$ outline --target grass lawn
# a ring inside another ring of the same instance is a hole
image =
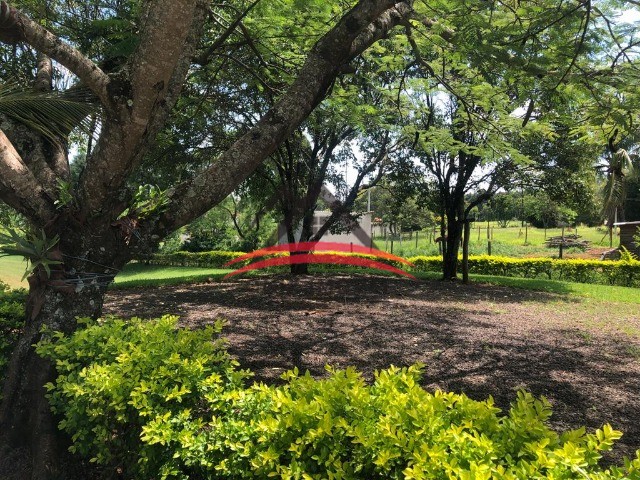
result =
[[[212,279],[220,279],[232,270],[188,267],[165,267],[132,263],[126,266],[116,277],[114,287],[119,288],[131,286],[142,286],[165,285],[179,283],[191,283],[205,281]],[[13,288],[28,287],[27,281],[21,281],[26,265],[21,257],[0,257],[0,280],[8,284]]]
[[[527,228],[512,223],[510,227],[502,228],[495,223],[491,223],[492,245],[492,254],[497,255],[519,257],[529,257],[534,256],[545,257],[558,256],[558,250],[554,248],[546,248],[545,243],[546,238],[562,235],[562,229],[558,228],[547,229]],[[393,253],[402,256],[425,255],[438,255],[438,245],[432,241],[434,232],[425,230],[418,233],[417,243],[415,234],[410,238],[405,233],[402,242],[394,241]],[[565,235],[578,233],[582,240],[588,240],[592,247],[609,247],[609,235],[600,228],[579,226],[576,230],[565,229]],[[487,254],[487,223],[474,223],[471,229],[470,244],[470,255]],[[382,250],[391,251],[391,245],[389,241],[385,242],[384,238],[376,237],[374,240],[377,247]],[[569,256],[581,253],[578,249],[569,249],[564,252]],[[620,243],[618,237],[614,236],[613,243],[614,248]]]
[[[225,269],[219,269],[188,267],[167,267],[134,263],[126,265],[124,269],[115,277],[114,288],[123,288],[135,286],[147,286],[176,284],[193,283],[220,279],[233,270]]]
[[[605,301],[615,300],[617,302],[640,304],[640,289],[627,287],[577,283],[543,279],[532,279],[478,275],[471,274],[471,279],[475,282],[508,286],[527,290],[540,291],[589,298],[594,300]],[[194,283],[198,282],[219,280],[232,270],[189,267],[166,267],[134,263],[126,266],[116,278],[112,288],[125,288],[139,286],[151,286]],[[14,288],[27,287],[27,281],[20,281],[26,266],[20,257],[1,257],[0,262],[0,279]],[[441,275],[437,272],[424,272],[415,274],[418,278],[427,279],[438,279]],[[362,269],[352,271],[362,273]]]
[[[10,287],[15,288],[23,287],[27,288],[28,284],[26,280],[22,281],[22,276],[24,275],[27,264],[22,257],[12,256],[6,256],[4,257],[0,257],[0,280],[9,285]]]

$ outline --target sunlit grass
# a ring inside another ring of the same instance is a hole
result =
[[[470,280],[479,283],[486,283],[536,291],[540,291],[564,295],[587,298],[603,302],[616,302],[640,304],[640,288],[594,284],[590,284],[535,278],[502,277],[486,275],[470,274]],[[439,272],[419,272],[415,274],[417,278],[432,280],[442,278]]]
[[[545,241],[550,237],[562,235],[562,228],[544,229],[539,229],[531,227],[522,227],[513,223],[509,227],[501,228],[494,222],[491,226],[491,246],[493,255],[519,257],[547,257],[558,256],[558,248],[546,248]],[[433,230],[419,232],[417,241],[414,233],[410,239],[405,235],[402,242],[394,241],[393,246],[393,253],[402,256],[427,255],[438,255],[438,245],[433,242]],[[577,230],[565,228],[565,235],[578,233],[580,240],[586,240],[590,242],[592,247],[609,247],[609,234],[600,228],[579,226]],[[471,227],[470,244],[470,255],[488,254],[487,223],[476,223]],[[391,252],[391,242],[377,236],[374,240],[377,248]],[[620,242],[616,235],[612,241],[615,248]],[[569,250],[564,253],[570,255],[577,252]],[[435,236],[440,236],[438,231]]]
[[[233,270],[214,269],[210,268],[182,267],[168,267],[153,265],[147,265],[136,263],[126,265],[122,271],[116,277],[114,283],[114,288],[121,288],[137,286],[150,286],[176,284],[194,283],[217,280]]]
[[[4,257],[0,257],[0,280],[7,284],[12,288],[28,287],[28,284],[26,280],[21,280],[26,270],[27,265],[22,257],[14,256],[6,256]]]

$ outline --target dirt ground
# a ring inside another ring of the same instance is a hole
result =
[[[625,434],[607,460],[618,463],[622,455],[633,456],[640,444],[640,310],[638,305],[610,302],[605,303],[495,286],[406,280],[379,276],[320,275],[295,278],[284,275],[235,279],[226,282],[184,286],[112,291],[108,296],[104,313],[151,318],[167,313],[178,314],[185,326],[196,327],[222,317],[228,321],[224,331],[231,351],[243,366],[254,371],[258,380],[277,381],[281,373],[295,366],[316,376],[325,375],[325,364],[341,367],[354,366],[371,379],[374,371],[393,364],[401,366],[423,361],[426,366],[424,388],[463,392],[474,399],[485,399],[491,394],[499,407],[507,407],[521,388],[548,399],[553,407],[552,425],[560,431],[585,425],[592,430],[608,422]]]

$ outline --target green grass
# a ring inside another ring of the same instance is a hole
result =
[[[125,288],[137,286],[153,286],[192,283],[202,282],[212,280],[218,280],[233,270],[225,269],[199,268],[193,267],[167,267],[152,265],[147,265],[136,263],[126,265],[122,271],[116,276],[113,288]]]
[[[470,274],[470,279],[474,282],[486,283],[528,290],[548,292],[563,295],[588,298],[599,301],[629,303],[640,304],[640,289],[631,287],[601,285],[597,284],[587,284],[535,278],[527,278],[505,277]],[[417,278],[433,280],[441,277],[440,273],[436,272],[421,272],[416,274]]]
[[[505,285],[517,288],[525,288],[538,291],[544,291],[575,296],[585,297],[604,302],[611,301],[626,303],[640,304],[640,289],[631,287],[615,286],[557,281],[552,281],[541,279],[532,279],[510,278],[500,277],[499,281]],[[498,278],[478,275],[473,277],[479,281],[485,281],[489,283]]]
[[[531,227],[525,228],[514,224],[505,228],[501,228],[495,223],[491,223],[492,239],[492,254],[501,256],[524,257],[549,257],[558,255],[558,249],[545,247],[545,238],[562,235],[562,229],[556,228],[544,230]],[[433,231],[427,232],[426,230],[418,233],[418,241],[416,247],[415,234],[410,240],[406,233],[402,242],[394,241],[393,254],[403,256],[426,255],[438,255],[438,245],[429,240]],[[487,254],[487,236],[486,223],[472,225],[470,238],[470,255]],[[600,228],[578,226],[577,232],[581,240],[589,240],[592,247],[609,247],[609,235]],[[391,245],[382,238],[374,238],[377,248],[391,252]],[[569,256],[580,252],[570,249],[564,252]],[[615,236],[613,242],[613,247],[618,246],[620,240]],[[575,234],[576,230],[565,229],[565,234]]]
[[[541,291],[565,295],[589,298],[598,301],[611,301],[640,304],[640,289],[627,287],[577,283],[553,280],[504,277],[471,274],[471,281],[501,285],[528,290]],[[232,270],[188,267],[166,267],[134,263],[126,266],[116,278],[113,288],[126,288],[138,286],[152,286],[178,284],[184,284],[219,280]],[[19,257],[1,257],[0,262],[0,279],[14,288],[27,286],[26,282],[20,282],[21,277],[24,272],[25,264]],[[422,272],[416,274],[417,278],[434,280],[440,278],[440,272]],[[363,270],[350,269],[344,268],[345,272],[362,273]]]
[[[173,284],[202,282],[211,279],[220,279],[232,270],[188,267],[166,267],[133,263],[125,266],[115,279],[114,288],[119,288],[135,286],[151,286]],[[21,257],[0,257],[0,279],[13,288],[28,287],[27,281],[20,281],[26,266]]]
[[[12,288],[28,287],[28,284],[26,280],[22,281],[21,279],[25,272],[27,264],[22,257],[12,256],[6,256],[4,257],[0,257],[0,280],[8,284]]]

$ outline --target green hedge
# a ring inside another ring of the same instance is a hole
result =
[[[482,256],[469,256],[469,273],[500,276],[533,278],[542,276],[553,279],[586,283],[596,283],[627,286],[640,286],[640,261],[634,260],[606,261],[574,259],[532,258],[523,258],[503,257],[482,255]],[[415,271],[442,271],[442,259],[438,256],[418,256],[407,259],[414,264]]]
[[[608,426],[587,435],[583,429],[558,434],[549,428],[550,405],[543,399],[535,399],[528,393],[520,392],[508,412],[502,413],[490,399],[480,403],[460,394],[427,391],[419,386],[421,367],[394,368],[379,372],[370,386],[353,370],[330,371],[330,378],[320,381],[293,371],[285,375],[287,383],[281,386],[242,386],[247,373],[238,371],[218,340],[209,341],[220,332],[220,325],[201,331],[177,330],[175,317],[151,321],[109,319],[98,323],[85,320],[87,327],[68,337],[51,331],[37,347],[38,353],[55,360],[59,375],[55,383],[48,385],[52,407],[63,419],[60,426],[72,436],[73,450],[112,470],[118,468],[123,478],[200,479],[280,478],[285,479],[526,479],[530,478],[585,479],[640,478],[640,456],[621,467],[605,469],[598,464],[602,455],[621,434]]]
[[[226,262],[246,254],[241,252],[212,251],[208,252],[187,252],[181,251],[170,254],[154,254],[150,256],[137,258],[136,261],[140,262],[144,262],[155,265],[170,266],[183,266],[213,268],[229,268],[223,267]],[[325,252],[337,255],[353,256],[360,258],[365,258],[375,260],[399,267],[403,265],[399,262],[379,258],[373,255],[363,254],[356,254],[341,252]],[[339,269],[344,267],[339,265],[335,266],[325,264],[321,264],[322,268],[327,269]],[[276,252],[260,258],[288,255],[288,252]],[[249,263],[247,260],[231,266],[231,268],[238,268]],[[252,259],[249,261],[255,261],[260,259]]]
[[[135,259],[138,261],[156,265],[169,266],[182,266],[211,268],[223,268],[223,265],[229,261],[246,254],[243,252],[214,251],[204,252],[192,252],[180,251],[175,253],[165,254],[154,254],[147,257],[142,257]]]
[[[546,278],[584,283],[595,283],[628,286],[640,286],[640,261],[634,260],[606,261],[574,259],[561,260],[550,258],[519,258],[481,255],[469,257],[470,273],[501,276],[533,278],[542,276]],[[148,258],[137,260],[159,265],[222,268],[225,263],[244,254],[240,252],[211,251],[194,253],[190,252],[178,252],[171,254],[155,254]],[[416,256],[407,259],[416,266],[412,269],[399,262],[379,258],[372,255],[334,252],[331,253],[372,259],[411,271],[442,271],[442,260],[440,256]],[[313,268],[320,270],[329,271],[344,269],[339,265],[334,266],[324,264]],[[248,261],[235,265],[238,267],[246,265]],[[281,252],[273,255],[283,255]]]

